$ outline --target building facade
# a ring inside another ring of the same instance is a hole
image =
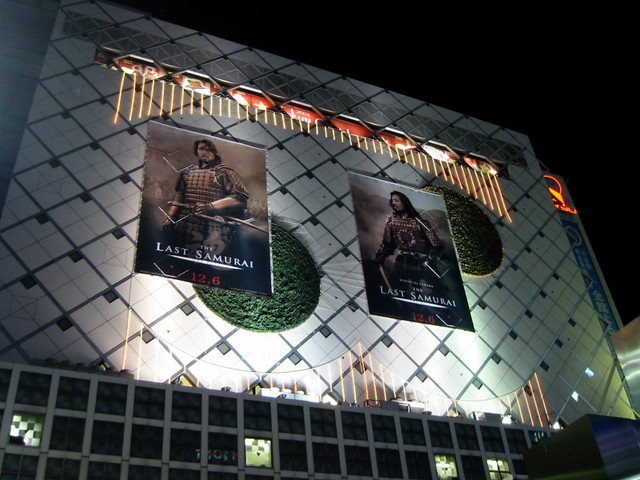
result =
[[[33,98],[15,97],[16,119],[23,112],[23,133],[13,135],[16,155],[5,163],[5,195],[0,222],[1,361],[6,362],[4,413],[0,436],[4,467],[34,463],[41,479],[56,451],[71,451],[68,468],[84,472],[93,461],[109,472],[112,456],[126,459],[121,469],[100,478],[142,478],[149,469],[148,478],[181,478],[171,471],[186,461],[184,479],[209,472],[209,478],[253,478],[260,475],[299,478],[307,470],[319,478],[429,478],[436,475],[437,455],[455,456],[459,478],[476,478],[465,462],[481,462],[480,475],[489,475],[488,459],[506,460],[510,472],[521,474],[519,454],[539,432],[590,413],[633,418],[633,408],[608,340],[620,323],[607,296],[596,301],[585,282],[585,267],[550,196],[543,173],[526,136],[409,97],[163,21],[139,12],[101,2],[65,1],[29,5],[42,19],[32,45],[16,45],[13,59],[29,58],[30,71],[14,68],[16,79],[31,75]],[[321,278],[319,302],[309,319],[291,331],[260,333],[235,328],[205,306],[190,283],[133,272],[148,131],[151,122],[266,149],[268,206],[271,219],[298,239],[317,263]],[[416,188],[441,185],[466,197],[482,210],[500,235],[503,257],[498,269],[484,276],[462,275],[475,332],[368,315],[348,171]],[[13,445],[7,432],[18,414],[42,419],[41,446]],[[252,467],[242,444],[248,438],[263,441],[257,448],[273,448],[271,467]],[[207,421],[219,397],[234,404],[238,424],[226,426]],[[116,453],[93,450],[99,424],[125,443]],[[101,388],[119,396],[124,413],[97,410]],[[81,408],[58,407],[61,391],[82,384]],[[75,448],[52,448],[60,428],[74,435]],[[239,464],[224,466],[211,452],[236,451]],[[520,426],[473,422],[470,418],[492,418],[512,417]],[[91,364],[107,372],[129,371],[133,377],[119,378],[87,372]],[[155,404],[156,417],[135,414],[138,402]],[[439,158],[429,146],[458,156],[454,164]],[[195,420],[174,417],[181,401]],[[289,398],[341,404],[340,408],[296,402]],[[77,366],[77,370],[51,368],[51,361]],[[23,395],[31,390],[42,392],[36,404]],[[156,442],[157,451],[139,453],[149,447],[144,439]],[[316,434],[316,419],[331,435]],[[90,413],[85,421],[76,413],[86,407]],[[219,447],[215,431],[230,442]],[[6,1],[1,7],[8,12],[18,4]],[[263,429],[246,424],[267,419]],[[430,450],[426,461],[414,452]],[[184,444],[181,454],[168,446]]]

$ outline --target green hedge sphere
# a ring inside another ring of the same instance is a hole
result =
[[[238,292],[212,288],[194,287],[198,295],[208,308],[228,323],[243,329],[258,332],[279,332],[291,329],[301,324],[309,318],[318,304],[320,292],[320,278],[317,266],[306,249],[296,238],[272,221],[271,226],[274,292],[272,297],[261,297]]]
[[[503,256],[503,248],[499,234],[489,218],[476,204],[466,197],[448,188],[440,186],[432,186],[424,188],[425,191],[442,195],[445,201],[460,263],[463,273],[472,276],[486,276],[492,274],[500,267]]]

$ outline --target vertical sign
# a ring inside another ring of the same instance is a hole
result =
[[[169,126],[156,122],[149,122],[144,178],[135,266],[135,271],[203,285],[264,295],[272,295],[272,283],[266,181],[266,154],[265,150]]]
[[[474,331],[462,281],[462,277],[453,242],[444,200],[441,196],[356,174],[350,172],[349,176],[355,213],[369,309],[371,314],[429,324]]]

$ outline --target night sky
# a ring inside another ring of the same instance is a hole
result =
[[[640,308],[634,303],[635,274],[640,267],[635,236],[630,230],[638,222],[636,184],[640,168],[631,144],[635,137],[631,126],[637,123],[633,110],[631,63],[637,56],[631,39],[633,29],[624,25],[632,18],[623,12],[586,11],[559,13],[554,11],[532,12],[524,10],[518,13],[486,11],[486,4],[474,11],[455,3],[456,11],[437,11],[430,7],[398,8],[391,1],[385,9],[360,10],[339,4],[296,4],[295,10],[284,3],[264,4],[264,8],[251,8],[237,4],[215,5],[205,10],[191,6],[186,12],[181,2],[133,0],[119,2],[149,12],[152,16],[310,64],[515,130],[528,135],[539,160],[552,172],[564,176],[624,323],[640,315]]]

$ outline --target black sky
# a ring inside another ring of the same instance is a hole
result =
[[[636,58],[629,13],[608,10],[546,11],[487,11],[483,5],[472,11],[456,2],[452,11],[434,11],[432,5],[410,8],[390,2],[382,9],[364,9],[337,4],[266,4],[251,8],[243,4],[207,7],[184,7],[182,2],[131,0],[119,2],[141,9],[158,18],[310,64],[515,130],[528,135],[539,160],[555,173],[564,176],[624,323],[640,315],[640,308],[633,302],[635,275],[640,267],[633,226],[637,221],[636,179],[640,170],[632,148],[635,87],[631,67]]]

